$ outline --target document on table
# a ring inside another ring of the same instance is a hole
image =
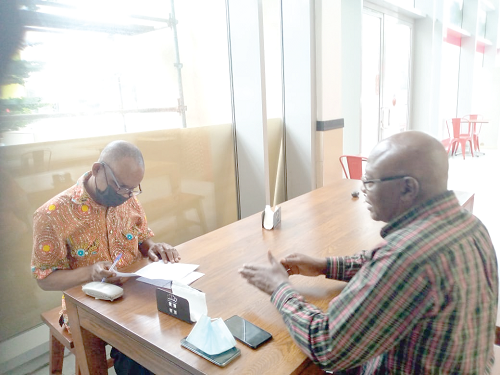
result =
[[[199,265],[180,263],[165,263],[161,261],[153,262],[142,268],[134,273],[126,273],[116,272],[117,277],[140,277],[140,281],[152,283],[147,280],[156,280],[154,285],[158,284],[158,280],[171,281],[179,281],[188,285],[205,274],[193,271],[199,267]]]

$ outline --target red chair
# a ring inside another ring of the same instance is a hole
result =
[[[464,120],[468,120],[471,123],[472,127],[474,151],[479,152],[480,152],[479,143],[479,134],[481,130],[482,126],[482,123],[478,123],[473,120],[482,120],[484,116],[476,114],[471,114],[463,117]]]
[[[453,136],[451,142],[451,146],[452,154],[454,155],[458,148],[459,143],[460,144],[464,161],[465,159],[466,143],[469,142],[470,146],[471,155],[474,156],[473,149],[474,149],[473,142],[472,125],[468,120],[464,120],[460,118],[453,118],[450,120],[446,120],[449,128],[451,120],[452,132]],[[462,122],[464,122],[466,128],[468,129],[467,132],[462,132]]]
[[[448,121],[445,121],[448,138],[441,140],[442,145],[443,145],[447,152],[448,155],[453,144],[452,142],[453,138],[452,139],[451,134]]]
[[[363,173],[364,169],[362,164],[367,161],[367,158],[362,156],[347,155],[343,155],[339,157],[339,158],[344,174],[347,179],[352,179],[361,180]]]

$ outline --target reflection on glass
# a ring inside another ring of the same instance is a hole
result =
[[[7,145],[105,135],[182,127],[184,109],[188,127],[231,123],[231,110],[225,0],[207,2],[202,0],[185,1],[111,2],[104,4],[68,0],[65,7],[58,7],[51,3],[38,7],[35,12],[41,24],[31,24],[26,36],[26,47],[19,52],[19,59],[30,66],[29,77],[25,77],[23,84],[11,85],[4,90],[4,97],[22,101],[22,106],[11,105],[7,115],[2,121],[14,124],[15,120],[23,126],[15,132],[5,133],[2,143]],[[176,20],[169,20],[174,8]],[[116,5],[110,9],[105,7],[112,3]],[[172,31],[175,22],[176,34]],[[183,98],[184,106],[179,105]],[[179,70],[182,76],[179,81]]]
[[[411,30],[410,26],[393,17],[383,14],[378,15],[364,14],[363,23],[362,78],[362,134],[361,153],[367,155],[378,141],[396,133],[406,130],[408,125],[408,109],[410,74],[411,42]]]
[[[443,43],[441,59],[441,75],[440,90],[440,118],[442,121],[442,125],[440,129],[440,139],[448,138],[448,133],[445,122],[445,119],[453,118],[457,116],[458,85],[459,81],[460,53],[460,47],[449,43]]]
[[[445,24],[450,24],[459,28],[462,28],[463,10],[463,0],[445,0],[443,9],[444,13],[444,18]]]
[[[407,25],[398,21],[396,18],[384,15],[384,52],[382,62],[382,106],[384,115],[380,139],[383,139],[393,134],[406,130],[408,126],[408,105],[409,95],[410,73],[411,41],[411,28]]]
[[[275,205],[281,203],[285,200],[284,166],[283,131],[282,110],[283,106],[282,101],[283,97],[282,72],[281,20],[281,0],[264,0],[262,4],[265,58],[266,101],[268,140],[269,172],[270,194],[270,204]]]
[[[362,52],[362,115],[361,148],[361,154],[367,155],[378,141],[379,133],[380,97],[380,77],[381,43],[381,26],[382,18],[364,13],[363,17]]]
[[[486,37],[486,30],[487,14],[485,10],[479,9],[478,11],[477,30],[477,37],[485,39]]]
[[[103,147],[112,140],[123,139],[138,145],[145,156],[146,173],[141,185],[144,191],[139,197],[157,241],[176,245],[237,220],[234,156],[228,62],[225,0],[176,2],[176,17],[188,128],[181,129],[181,115],[177,112],[179,89],[172,31],[168,24],[171,2],[158,0],[105,2],[66,0],[63,7],[40,5],[37,12],[59,17],[60,27],[52,32],[33,26],[26,36],[27,47],[18,54],[23,61],[40,61],[41,71],[33,71],[21,84],[11,85],[3,90],[4,97],[39,99],[40,106],[34,107],[24,99],[21,114],[14,115],[14,109],[0,120],[2,124],[23,125],[20,130],[3,132],[0,150],[0,230],[2,236],[0,262],[6,266],[0,274],[0,294],[3,298],[0,313],[0,340],[6,340],[41,323],[40,313],[60,305],[61,292],[42,292],[31,275],[30,264],[32,249],[32,216],[34,211],[46,201],[74,184],[97,160]]]
[[[61,292],[42,292],[31,275],[30,264],[32,248],[32,216],[34,211],[46,201],[74,184],[78,178],[91,168],[105,145],[114,139],[124,139],[137,145],[142,151],[145,159],[146,173],[141,185],[144,192],[138,197],[145,210],[149,226],[155,233],[155,241],[176,245],[237,220],[234,162],[231,124],[183,129],[175,129],[50,142],[26,145],[0,147],[0,183],[2,190],[0,198],[2,241],[0,255],[0,263],[8,265],[0,275],[0,292],[3,298],[0,320],[0,337],[5,340],[40,323],[39,314],[60,304]]]

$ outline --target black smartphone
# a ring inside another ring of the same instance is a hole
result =
[[[236,315],[224,321],[235,338],[252,348],[255,349],[272,338],[271,334],[248,321]]]
[[[210,355],[188,342],[185,337],[181,341],[181,346],[197,354],[220,367],[225,367],[229,363],[239,356],[240,356],[241,352],[238,348],[234,347],[230,349],[219,354],[214,355]]]

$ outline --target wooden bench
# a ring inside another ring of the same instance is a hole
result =
[[[61,309],[59,306],[41,314],[42,321],[50,328],[50,336],[49,343],[50,347],[49,358],[49,368],[50,374],[62,374],[63,361],[64,357],[64,349],[66,348],[75,355],[75,375],[81,375],[72,337],[70,333],[63,327],[59,326],[59,313]],[[113,367],[113,359],[109,358],[108,361],[108,368]]]

